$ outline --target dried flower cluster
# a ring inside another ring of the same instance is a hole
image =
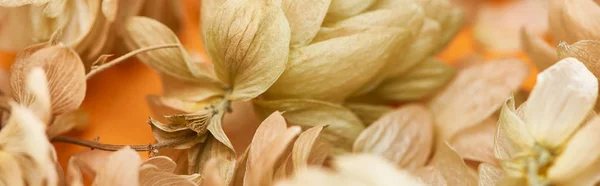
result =
[[[516,101],[511,92],[517,92],[531,70],[520,59],[506,58],[487,61],[468,61],[453,67],[436,57],[463,27],[464,12],[448,0],[201,0],[200,33],[208,59],[192,57],[176,35],[181,17],[179,1],[155,0],[0,0],[0,49],[18,51],[0,94],[0,185],[170,185],[235,186],[366,185],[372,186],[409,185],[457,186],[462,185],[490,186],[596,185],[600,182],[600,138],[595,133],[600,127],[600,120],[594,110],[597,106],[600,44],[593,16],[600,13],[600,7],[592,0],[552,0],[548,3],[550,32],[558,45],[556,51],[546,41],[522,28],[521,46],[538,67],[537,82],[524,101]],[[161,75],[163,95],[148,95],[147,102],[158,117],[150,117],[147,122],[156,140],[147,145],[114,145],[63,136],[69,130],[86,128],[86,112],[79,108],[84,100],[89,78],[134,56]],[[68,165],[60,165],[51,142],[71,143],[92,148],[69,157]],[[150,157],[144,160],[135,151],[146,151]],[[261,121],[256,128],[245,126],[257,119]]]

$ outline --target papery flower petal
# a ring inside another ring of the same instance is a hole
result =
[[[517,153],[522,150],[533,146],[535,142],[533,138],[529,133],[523,120],[519,115],[519,111],[524,110],[525,103],[519,107],[519,110],[515,110],[515,105],[513,97],[511,96],[502,107],[498,123],[494,140],[494,151],[495,157],[501,160],[506,160],[510,159]]]
[[[325,23],[333,23],[358,14],[366,10],[373,4],[377,1],[375,0],[332,0],[325,18]]]
[[[201,186],[225,186],[225,183],[223,183],[223,178],[219,175],[217,170],[219,169],[219,159],[211,159],[206,164],[204,170],[206,170],[203,177],[204,179],[202,182]]]
[[[532,91],[527,102],[527,106],[524,111],[524,120],[529,131],[539,144],[543,144],[550,148],[555,148],[564,143],[582,123],[594,105],[598,94],[598,80],[581,62],[574,58],[566,58],[542,72],[538,75],[537,82]]]
[[[553,1],[549,1],[549,20],[550,32],[556,41],[563,41],[571,43],[586,39],[593,39],[597,40],[600,39],[600,32],[597,31],[600,27],[600,21],[593,18],[600,16],[600,6],[592,0],[555,0]]]
[[[476,176],[471,173],[468,166],[464,162],[462,157],[455,152],[448,143],[438,144],[435,153],[430,163],[432,165],[440,172],[450,186],[455,185],[470,185],[472,186],[477,185],[477,180]]]
[[[555,49],[552,47],[541,38],[530,33],[524,28],[521,31],[521,37],[520,35],[522,49],[526,52],[538,69],[539,71],[544,70],[558,61],[558,58]]]
[[[285,100],[275,100],[271,101],[263,100],[255,100],[254,102],[257,107],[257,113],[261,114],[264,116],[276,110],[285,111],[284,116],[290,125],[298,125],[304,128],[308,128],[320,125],[326,125],[327,129],[322,132],[321,136],[329,142],[331,143],[335,151],[349,151],[351,148],[354,141],[359,135],[364,128],[363,124],[354,113],[348,109],[340,105],[321,101],[304,99],[289,99]]]
[[[245,168],[250,171],[254,169],[258,168],[264,165],[257,164],[257,159],[262,158],[267,150],[271,147],[268,146],[271,145],[278,136],[287,130],[287,124],[284,118],[279,111],[275,111],[261,123],[256,131],[251,143],[249,147],[250,149],[248,156],[248,162]]]
[[[423,181],[427,184],[431,186],[447,186],[446,180],[440,172],[439,170],[432,166],[426,166],[416,170],[415,175],[417,176]]]
[[[274,171],[273,167],[279,159],[281,155],[297,135],[301,132],[301,128],[298,126],[293,126],[288,128],[282,133],[278,135],[271,143],[268,149],[266,149],[262,155],[253,162],[248,161],[249,165],[252,163],[255,165],[253,169],[247,170],[245,180],[248,185],[272,185],[272,179]]]
[[[483,162],[492,164],[496,165],[498,163],[494,155],[494,136],[496,133],[496,128],[497,118],[489,118],[476,125],[461,131],[454,136],[449,142],[459,155],[465,159],[478,162]]]
[[[98,170],[98,172],[94,181],[94,185],[139,185],[139,167],[141,163],[141,159],[137,153],[129,147],[124,148],[115,152],[110,155],[102,168]]]
[[[453,81],[450,82],[445,89],[431,99],[428,106],[434,114],[434,118],[440,134],[439,140],[447,140],[460,131],[464,129],[479,123],[487,118],[502,106],[504,100],[509,96],[510,92],[516,90],[525,78],[528,72],[527,65],[518,60],[512,59],[505,59],[481,64],[470,67],[459,72]]]
[[[356,140],[353,147],[354,152],[374,154],[381,156],[394,163],[401,168],[413,171],[425,165],[430,156],[433,146],[433,126],[431,113],[422,105],[407,105],[385,115],[364,130]]]
[[[479,186],[493,186],[502,178],[504,173],[502,169],[490,164],[484,163],[483,163],[479,165]]]
[[[359,117],[362,122],[367,126],[370,125],[377,120],[382,116],[388,112],[392,111],[393,109],[394,108],[386,105],[369,104],[357,103],[347,103],[343,105],[348,108]]]
[[[290,40],[290,27],[280,6],[281,1],[265,0],[230,0],[223,3],[215,12],[214,18],[206,33],[206,47],[213,63],[217,77],[233,89],[228,99],[235,100],[249,100],[258,96],[268,89],[279,77],[284,71],[288,59]]]
[[[282,0],[282,8],[285,14],[290,26],[291,35],[290,44],[290,48],[294,48],[306,45],[314,38],[318,31],[324,19],[330,4],[332,0],[308,0],[310,1]]]
[[[170,158],[166,156],[156,156],[148,159],[143,162],[142,161],[142,165],[148,164],[156,167],[158,171],[165,172],[173,172],[176,168],[177,164]]]
[[[339,37],[316,43],[291,51],[288,64],[285,71],[281,76],[265,94],[268,99],[283,99],[300,98],[313,99],[340,103],[355,91],[359,89],[377,75],[384,66],[390,51],[400,39],[406,37],[402,29],[394,28],[386,28],[388,29],[372,30],[355,34],[349,36]]]
[[[600,117],[597,116],[580,128],[566,144],[562,152],[555,160],[553,165],[548,170],[548,179],[555,183],[564,183],[574,179],[579,175],[584,174],[590,166],[594,166],[593,162],[600,161],[600,149],[596,148],[600,145],[600,139],[597,134],[600,129]]]
[[[577,59],[583,63],[596,77],[600,77],[600,67],[599,63],[600,59],[600,41],[594,40],[582,40],[577,42],[570,45],[562,41],[558,46],[556,50],[559,58],[564,59],[562,58],[572,57]]]
[[[330,147],[329,144],[321,140],[319,140],[319,136],[324,127],[322,126],[315,126],[301,133],[298,137],[293,146],[291,157],[293,167],[294,171],[296,171],[307,168],[310,165],[322,165],[325,160],[329,155],[329,151]]]

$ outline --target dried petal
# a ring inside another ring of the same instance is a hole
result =
[[[16,7],[26,5],[31,5],[40,6],[44,4],[49,2],[51,0],[1,0],[0,2],[0,6],[7,7]]]
[[[566,44],[568,43],[561,42],[558,46],[556,50],[558,54],[558,58],[563,59],[568,57],[572,57],[577,59],[585,65],[589,71],[591,71],[596,77],[600,77],[600,67],[598,62],[600,59],[598,55],[600,52],[600,41],[592,40],[582,40],[570,45]]]
[[[501,160],[506,160],[511,159],[522,149],[530,147],[534,145],[535,141],[529,133],[522,118],[519,113],[523,111],[525,107],[525,103],[519,107],[519,110],[515,110],[514,98],[511,96],[505,103],[502,107],[496,131],[494,142],[494,151],[495,157]]]
[[[445,179],[448,185],[468,185],[473,186],[478,185],[476,175],[471,174],[468,167],[460,156],[446,143],[437,146],[436,152],[430,164],[440,171],[440,172]]]
[[[438,128],[440,136],[439,140],[447,140],[461,130],[479,123],[488,117],[501,107],[505,99],[509,96],[510,92],[516,90],[525,78],[528,72],[527,66],[523,62],[513,59],[506,59],[473,66],[459,72],[454,80],[450,82],[444,90],[432,98],[428,105],[432,112]]]
[[[285,71],[281,76],[265,94],[265,96],[272,99],[295,98],[305,98],[336,102],[340,102],[367,83],[380,72],[385,63],[390,51],[399,39],[406,36],[401,29],[393,28],[379,30],[373,30],[348,36],[336,38],[313,44],[294,50],[290,53],[290,61]]]
[[[433,145],[433,127],[431,115],[426,108],[421,105],[406,105],[392,112],[388,113],[364,130],[356,140],[353,147],[353,152],[369,153],[379,155],[394,163],[401,168],[413,171],[420,167],[424,166],[430,155]]]
[[[236,156],[235,152],[229,147],[224,144],[213,137],[208,137],[206,142],[198,144],[188,150],[188,174],[197,173],[203,173],[208,171],[204,169],[209,160],[213,158],[218,158],[223,160],[219,162],[219,168],[213,171],[218,171],[218,174],[224,179],[226,184],[229,184],[233,179],[236,163]]]
[[[498,181],[502,178],[504,174],[503,170],[490,164],[484,163],[483,163],[479,165],[479,186],[491,186],[496,185]]]
[[[70,131],[74,129],[80,130],[86,127],[88,123],[88,116],[86,112],[82,110],[78,110],[66,113],[59,115],[55,117],[52,124],[48,128],[46,132],[49,138],[52,138],[59,135]]]
[[[196,186],[196,184],[189,180],[183,175],[177,175],[167,171],[153,164],[144,163],[140,166],[139,171],[139,175],[140,185],[150,186],[155,185],[173,185],[192,186]]]
[[[164,124],[151,118],[150,117],[149,121],[151,125],[153,134],[156,139],[159,143],[177,143],[178,145],[171,147],[177,149],[186,149],[191,147],[197,144],[205,141],[209,134],[204,133],[203,135],[200,135],[195,131],[188,129],[185,124],[181,123]]]
[[[446,180],[440,172],[439,170],[432,166],[428,166],[421,168],[416,171],[415,175],[419,177],[427,184],[431,186],[447,186]]]
[[[98,170],[97,175],[94,180],[94,185],[139,185],[139,168],[141,161],[140,157],[135,151],[128,147],[124,148],[115,152],[110,155],[102,168]]]
[[[521,31],[521,44],[523,49],[531,59],[540,71],[545,69],[556,63],[558,60],[555,50],[547,43],[543,39],[538,37],[531,34],[524,28]]]
[[[218,171],[214,171],[219,169],[219,159],[210,159],[206,164],[204,170],[208,170],[204,172],[204,180],[201,185],[204,186],[225,186],[225,183],[223,183],[223,178],[219,175]]]
[[[206,42],[207,50],[214,64],[217,76],[224,82],[231,86],[233,90],[228,99],[235,100],[248,100],[256,97],[268,89],[284,71],[288,56],[290,40],[290,27],[281,8],[273,2],[258,0],[247,1],[231,0],[226,2],[217,9],[214,15],[215,19],[207,29]]]
[[[590,0],[577,1],[569,0],[557,0],[549,2],[549,20],[550,32],[556,41],[563,41],[571,43],[586,39],[600,40],[600,33],[597,31],[600,26],[600,21],[593,18],[600,16],[600,8],[597,3]]]
[[[293,148],[291,156],[294,171],[304,169],[310,165],[322,165],[326,158],[329,154],[329,144],[325,142],[319,140],[319,136],[323,129],[323,126],[316,126],[311,128],[300,134],[298,138],[295,142]]]
[[[371,94],[381,99],[393,101],[408,101],[417,100],[430,95],[447,83],[455,73],[454,69],[451,68],[435,58],[431,57],[414,67],[408,72],[400,76],[388,79],[378,86]]]
[[[331,4],[329,6],[327,14],[325,18],[325,22],[335,22],[358,14],[368,9],[372,5],[377,1],[375,0],[331,0]]]
[[[284,133],[287,129],[287,125],[283,117],[279,111],[275,111],[261,123],[256,131],[251,143],[249,147],[250,149],[248,156],[248,162],[246,165],[246,169],[248,172],[253,170],[256,165],[257,168],[265,165],[256,164],[258,160],[263,157],[265,153],[270,147],[270,146],[278,136],[280,134]]]
[[[210,98],[219,96],[220,98],[225,94],[225,90],[217,84],[212,83],[204,81],[187,81],[175,78],[165,74],[161,74],[161,78],[163,87],[163,92],[164,96],[169,97],[175,98],[186,101],[191,101],[195,102],[204,101]]]
[[[177,165],[173,160],[166,156],[155,156],[144,161],[142,164],[143,165],[147,164],[155,166],[157,169],[157,171],[164,172],[170,172],[168,173],[174,172]]]
[[[29,47],[22,52],[18,54],[11,68],[11,87],[13,91],[13,96],[19,103],[27,105],[32,101],[30,96],[24,88],[24,80],[33,68],[42,67],[46,74],[52,107],[53,114],[59,114],[76,110],[80,105],[85,97],[86,85],[85,71],[82,62],[77,53],[70,48],[61,45],[49,46],[43,44]]]
[[[84,182],[83,176],[78,164],[79,164],[78,161],[77,157],[74,156],[69,159],[68,166],[66,174],[66,181],[67,185],[74,186],[82,186],[84,185],[83,180]]]
[[[308,1],[282,0],[282,8],[285,14],[290,26],[291,35],[290,44],[290,48],[295,48],[303,46],[309,44],[318,32],[321,25],[324,19],[330,4],[332,0],[312,0]]]
[[[565,58],[538,75],[537,82],[532,91],[527,102],[527,106],[524,111],[524,120],[527,127],[532,136],[536,139],[536,142],[543,144],[550,148],[554,148],[564,143],[582,123],[594,105],[598,95],[598,80],[581,62],[574,58]],[[555,91],[555,87],[566,87],[559,91]]]
[[[478,124],[464,130],[456,134],[450,141],[450,143],[460,156],[468,160],[479,162],[489,163],[495,165],[498,163],[495,157],[494,152],[494,136],[496,133],[496,124],[499,119],[495,118],[489,118],[485,120]]]
[[[175,48],[168,48],[153,50],[136,55],[140,60],[149,66],[162,73],[181,79],[191,81],[202,81],[214,83],[217,81],[213,71],[206,65],[199,65],[192,61],[185,50],[181,45]],[[167,27],[158,21],[144,17],[131,17],[125,23],[125,28],[127,37],[123,37],[129,49],[138,49],[167,44],[181,44],[175,34]]]
[[[301,128],[297,126],[292,126],[279,135],[273,140],[269,146],[269,148],[265,150],[261,157],[260,157],[254,162],[250,162],[250,158],[247,165],[254,164],[253,169],[247,169],[246,176],[245,180],[246,180],[248,185],[272,185],[272,179],[274,171],[273,168],[276,162],[288,146],[295,138],[301,131]]]
[[[25,95],[31,99],[32,102],[26,103],[31,110],[36,113],[37,116],[45,123],[49,123],[52,116],[50,94],[48,88],[47,79],[44,71],[41,68],[37,67],[30,70],[26,82],[26,90],[29,95]]]
[[[580,128],[566,144],[564,150],[555,160],[553,165],[548,170],[548,179],[554,183],[565,183],[577,178],[582,182],[586,182],[577,176],[580,175],[587,174],[583,171],[588,171],[589,167],[595,165],[590,163],[600,161],[600,151],[597,147],[600,143],[596,132],[600,130],[600,117],[596,116],[595,118]],[[600,177],[596,176],[586,178],[594,180],[589,180],[589,182],[597,182]]]
[[[350,150],[354,141],[358,136],[364,127],[360,120],[349,110],[339,105],[321,101],[311,100],[290,99],[288,100],[273,100],[275,101],[257,100],[254,102],[257,107],[257,112],[267,115],[264,113],[271,113],[276,110],[284,111],[284,116],[290,125],[298,125],[304,128],[307,128],[319,125],[324,125],[328,127],[321,133],[322,137],[332,144],[338,150]]]
[[[427,18],[426,17],[419,33],[415,37],[419,38],[412,43],[406,50],[406,55],[401,58],[393,59],[393,66],[387,70],[388,77],[396,77],[401,75],[405,73],[412,67],[413,67],[427,58],[434,54],[438,48],[438,43],[440,39],[441,31],[441,27],[440,23],[434,20]],[[396,65],[401,64],[403,65]]]
[[[366,104],[358,103],[346,103],[344,106],[348,108],[359,117],[362,122],[366,125],[370,125],[377,120],[382,116],[387,113],[393,110],[393,108],[389,106],[383,105]]]

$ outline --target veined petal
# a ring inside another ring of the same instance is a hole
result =
[[[358,14],[366,10],[373,4],[377,1],[375,0],[332,0],[325,18],[325,23],[333,23],[344,19]]]
[[[600,39],[600,32],[597,31],[600,27],[600,21],[594,18],[600,16],[600,8],[597,3],[592,0],[556,0],[552,1],[549,1],[549,24],[550,28],[549,30],[556,41],[565,41],[571,43],[581,40],[588,39]]]
[[[428,105],[434,115],[435,120],[439,130],[440,140],[448,140],[455,134],[464,129],[479,123],[498,110],[509,95],[511,91],[516,90],[525,78],[528,72],[527,65],[518,60],[512,59],[506,59],[475,65],[459,72],[453,81],[448,84],[444,90],[431,99]]]
[[[522,149],[527,148],[533,146],[535,142],[527,130],[524,121],[519,116],[515,110],[514,100],[512,95],[506,102],[502,108],[499,119],[494,140],[494,151],[495,157],[501,160],[506,160],[510,159],[517,153]],[[523,105],[518,108],[522,109]]]
[[[109,156],[107,161],[104,165],[104,167],[99,170],[95,179],[94,180],[94,185],[139,185],[139,167],[141,163],[141,159],[137,153],[129,147],[126,147],[122,149],[113,153]]]
[[[584,172],[591,166],[598,166],[593,164],[595,162],[600,161],[600,143],[600,139],[598,136],[598,131],[600,131],[600,117],[597,116],[586,124],[577,131],[565,146],[564,150],[556,159],[553,165],[548,169],[548,178],[554,183],[563,183],[572,180],[581,174],[587,174]]]
[[[538,75],[537,82],[532,91],[527,102],[527,106],[524,111],[524,120],[529,131],[538,143],[544,144],[551,148],[555,148],[564,143],[583,122],[589,112],[595,104],[598,93],[598,80],[581,62],[574,58],[566,58],[542,72]]]
[[[388,113],[364,130],[356,140],[353,147],[353,152],[367,153],[379,155],[387,159],[402,168],[412,171],[424,166],[429,157],[433,147],[433,126],[431,113],[426,108],[421,105],[406,105],[395,111]]]
[[[476,125],[466,129],[458,133],[450,141],[450,143],[455,150],[465,159],[478,162],[482,162],[497,165],[497,161],[494,155],[494,136],[496,132],[496,128],[497,118],[491,117]]]
[[[233,88],[232,92],[228,99],[235,100],[248,100],[256,97],[268,89],[279,77],[284,71],[288,59],[290,39],[290,27],[284,13],[278,3],[261,0],[244,1],[240,0],[230,0],[223,3],[215,12],[214,19],[211,23],[206,34],[206,47],[213,63],[216,74],[218,78]]]
[[[570,45],[562,41],[558,46],[556,50],[559,58],[563,58],[572,57],[577,59],[581,61],[596,77],[600,77],[600,41],[596,40],[582,40],[577,42]]]
[[[479,186],[494,186],[504,175],[503,170],[490,164],[484,163],[479,166]]]
[[[282,8],[285,14],[290,26],[291,35],[290,44],[290,48],[294,48],[306,45],[311,42],[319,30],[322,23],[324,19],[330,4],[332,0],[304,0],[300,1],[296,0],[282,0]]]

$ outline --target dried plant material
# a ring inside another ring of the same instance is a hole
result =
[[[138,58],[149,66],[158,71],[181,80],[194,81],[204,81],[206,84],[217,81],[211,68],[207,65],[198,64],[192,61],[183,47],[181,46],[176,48],[168,48],[150,51],[136,55]],[[137,49],[164,44],[179,44],[177,37],[168,27],[157,21],[149,18],[141,17],[131,17],[125,23],[125,28],[127,36],[125,41],[130,49]]]
[[[354,143],[353,150],[354,152],[375,154],[384,157],[401,168],[413,171],[425,165],[433,148],[433,125],[431,115],[425,107],[421,105],[406,105],[397,110],[388,113],[375,122],[363,131]]]
[[[285,132],[287,128],[285,120],[279,111],[274,112],[261,123],[256,132],[249,147],[248,162],[246,165],[246,176],[255,169],[259,169],[265,165],[256,164],[258,160],[264,156],[266,151],[270,148],[270,146],[279,135]]]
[[[479,186],[491,186],[496,185],[496,184],[499,180],[503,178],[504,173],[502,169],[489,164],[484,163],[479,165]]]
[[[420,99],[430,95],[450,81],[455,73],[454,70],[440,61],[432,57],[426,60],[414,67],[408,72],[403,74],[400,76],[388,79],[383,82],[376,89],[372,91],[373,96],[386,100],[393,101],[407,101]]]
[[[220,6],[227,0],[204,0],[199,3],[201,3],[200,8],[200,24],[202,39],[205,45],[205,43],[208,30],[208,29],[212,23],[211,23],[214,19],[215,13],[219,7]]]
[[[309,129],[299,135],[293,146],[291,157],[294,172],[305,169],[310,165],[322,165],[329,154],[330,147],[329,143],[327,143],[318,138],[324,128],[323,126],[316,126]]]
[[[498,119],[494,117],[491,117],[471,127],[463,130],[456,134],[449,142],[459,155],[465,159],[477,162],[483,162],[492,164],[497,166],[497,161],[494,154],[494,137],[496,133],[496,124]]]
[[[437,146],[436,152],[430,163],[432,165],[438,170],[445,179],[448,185],[478,185],[477,181],[477,177],[470,172],[468,167],[463,160],[463,159],[449,144],[445,143]]]
[[[225,90],[218,84],[202,81],[187,81],[175,78],[165,74],[161,74],[161,78],[163,87],[163,93],[165,97],[170,97],[185,101],[198,102],[207,100],[211,98],[221,96],[225,94]]]
[[[71,157],[68,162],[68,166],[67,168],[65,181],[67,185],[74,186],[81,186],[85,185],[83,183],[84,179],[81,170],[78,165],[80,160],[74,157]]]
[[[558,61],[558,58],[554,49],[547,43],[543,39],[533,35],[524,28],[521,31],[521,46],[523,49],[532,60],[536,66],[540,70],[544,70]]]
[[[139,168],[141,160],[138,154],[130,148],[127,147],[114,153],[109,156],[103,167],[99,169],[94,180],[94,185],[139,185]]]
[[[563,59],[568,57],[572,57],[577,59],[583,63],[596,77],[600,77],[600,66],[598,66],[600,58],[597,56],[600,51],[600,41],[592,40],[582,40],[570,45],[566,44],[568,43],[561,42],[558,46],[556,50],[560,59]]]
[[[193,186],[197,185],[183,175],[179,175],[173,174],[176,166],[175,162],[168,158],[163,156],[157,156],[144,161],[141,165],[139,169],[139,175],[140,185],[145,185],[149,186],[154,185],[172,185]],[[190,176],[195,176],[194,174]]]
[[[332,0],[315,0],[305,1],[283,0],[281,5],[284,12],[289,23],[290,27],[291,34],[290,43],[290,48],[295,48],[303,46],[308,45],[317,34],[324,19],[330,4]]]
[[[436,48],[437,49],[441,33],[442,32],[440,23],[436,21],[431,19],[425,18],[424,22],[419,33],[415,36],[420,39],[416,39],[408,48],[406,53],[407,53],[401,61],[398,61],[394,64],[405,63],[408,65],[396,66],[388,71],[388,76],[395,77],[407,72],[410,68],[434,54]]]
[[[207,173],[208,174],[204,175],[204,179],[201,185],[204,186],[225,186],[225,183],[223,183],[223,179],[218,173],[218,171],[207,171]],[[218,170],[219,168],[219,164],[218,159],[210,159],[206,165],[205,170]]]
[[[204,127],[204,131],[201,135],[197,132],[186,127],[186,123],[179,123],[165,124],[155,120],[151,118],[149,121],[151,123],[152,129],[154,136],[159,143],[178,143],[171,148],[184,149],[189,148],[197,144],[205,141],[207,137],[206,130]]]
[[[321,100],[335,102],[339,103],[371,80],[374,76],[378,75],[380,70],[384,65],[390,51],[397,42],[398,36],[402,30],[395,28],[390,28],[386,29],[373,30],[348,36],[340,37],[316,43],[291,51],[289,59],[290,60],[285,72],[281,76],[265,94],[269,99],[302,98]],[[333,48],[330,46],[337,46]]]
[[[380,157],[369,155],[362,154],[358,155],[350,155],[340,156],[335,158],[333,167],[335,171],[330,171],[318,168],[310,168],[300,172],[292,179],[283,181],[276,184],[276,186],[296,186],[307,185],[322,186],[363,185],[379,186],[398,185],[420,186],[425,184],[421,182],[418,178],[411,175],[406,171],[397,169],[393,164]],[[378,170],[376,171],[364,171],[366,170]]]
[[[206,44],[207,50],[215,66],[217,77],[232,87],[232,92],[227,99],[234,100],[248,100],[257,97],[269,88],[283,72],[288,58],[290,37],[290,27],[279,4],[271,0],[265,1],[261,0],[243,1],[230,0],[226,2],[215,11],[215,19],[211,23],[206,34]]]
[[[445,179],[439,170],[438,170],[432,166],[427,166],[422,168],[421,168],[416,171],[415,174],[417,176],[425,183],[432,186],[446,186],[447,184]]]
[[[549,1],[541,0],[521,0],[504,3],[500,5],[490,2],[482,5],[476,18],[474,25],[473,31],[477,42],[482,45],[485,50],[500,53],[513,53],[522,49],[529,50],[522,44],[523,36],[520,29],[527,29],[532,36],[538,36],[542,35],[548,30],[549,22],[547,17],[549,13],[548,6]]]
[[[193,147],[188,150],[188,174],[199,173],[204,173],[208,171],[204,169],[209,160],[213,158],[218,158],[222,160],[219,163],[219,168],[216,170],[209,170],[212,171],[217,171],[219,175],[223,178],[225,183],[229,184],[233,179],[236,163],[236,156],[235,151],[214,137],[210,137],[203,143],[197,144]]]
[[[598,168],[592,166],[599,160],[595,152],[581,153],[582,149],[594,149],[587,146],[594,141],[590,138],[598,126],[599,120],[595,118],[588,122],[587,118],[594,105],[598,92],[598,81],[592,73],[588,71],[584,65],[575,58],[565,58],[538,75],[537,83],[525,105],[515,111],[514,102],[510,98],[502,112],[496,138],[496,157],[503,160],[502,166],[507,177],[500,182],[526,182],[531,184],[548,183],[546,184],[593,185],[598,181],[596,173]],[[553,91],[556,87],[568,87],[557,92]],[[527,174],[534,171],[538,174]],[[583,172],[587,170],[591,172]]]
[[[374,105],[370,104],[354,103],[346,103],[344,106],[350,109],[363,123],[363,124],[367,126],[370,125],[377,120],[382,116],[388,112],[392,111],[393,109],[392,107],[384,105]]]
[[[502,103],[511,92],[517,89],[526,76],[528,72],[527,66],[521,61],[513,59],[506,59],[486,63],[470,67],[459,72],[454,80],[450,82],[447,87],[429,101],[428,106],[434,114],[434,118],[439,132],[439,140],[448,140],[458,132],[471,126],[476,125],[490,116],[501,107]]]
[[[336,150],[350,150],[354,141],[358,136],[364,127],[360,120],[348,109],[336,104],[313,100],[306,100],[295,99],[291,100],[275,100],[271,101],[263,100],[256,100],[257,112],[267,115],[264,113],[271,113],[277,109],[285,113],[283,115],[290,124],[294,125],[298,125],[304,128],[308,128],[318,125],[324,125],[328,127],[321,133],[322,137],[332,144]]]
[[[551,148],[555,148],[561,144],[578,128],[594,105],[597,97],[598,87],[598,83],[596,79],[581,62],[573,58],[567,58],[562,60],[551,68],[538,75],[538,80],[531,93],[524,111],[524,120],[528,129],[537,142],[547,145]],[[555,87],[570,87],[559,92],[552,91]],[[564,110],[567,108],[571,110]]]
[[[39,6],[49,2],[51,0],[4,0],[0,1],[0,6],[9,7],[16,7],[31,4],[37,6]]]
[[[47,72],[48,85],[53,114],[60,114],[76,110],[82,102],[84,98],[86,89],[86,83],[84,67],[78,55],[69,47],[58,45],[53,46],[44,44],[30,46],[22,52],[18,54],[11,68],[11,87],[13,91],[13,96],[17,102],[26,105],[31,104],[33,97],[24,88],[24,81],[28,74],[33,68],[40,67]]]
[[[336,22],[344,19],[358,14],[368,9],[372,5],[377,1],[374,0],[331,0],[331,4],[329,6],[325,20],[326,23],[332,22]]]
[[[550,29],[550,32],[556,41],[564,41],[570,43],[574,43],[580,40],[588,39],[599,40],[600,38],[600,33],[597,31],[600,26],[600,22],[592,18],[600,16],[600,6],[591,0],[574,1],[570,0],[558,0],[556,1],[551,1],[549,5],[549,12],[548,16]]]
[[[293,126],[288,128],[282,133],[278,135],[271,143],[269,148],[264,150],[262,156],[258,158],[252,163],[249,158],[246,173],[246,179],[248,185],[272,185],[273,167],[278,159],[287,147],[290,142],[301,132],[301,128],[297,126]],[[253,148],[249,150],[252,152]],[[253,167],[250,170],[249,167]]]
[[[41,121],[33,112],[17,104],[11,104],[11,115],[7,123],[0,132],[0,183],[11,185],[57,185],[58,179],[52,155],[53,149],[46,136],[45,131],[46,124]]]
[[[52,138],[61,134],[65,133],[74,129],[81,130],[87,126],[88,120],[88,116],[86,112],[81,110],[74,111],[62,114],[55,117],[52,123],[48,128],[46,132],[49,138]]]

